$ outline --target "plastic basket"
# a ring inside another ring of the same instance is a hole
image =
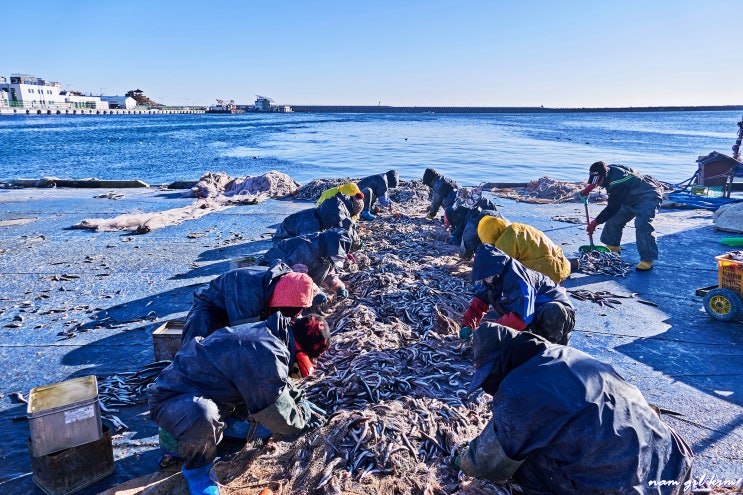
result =
[[[743,260],[741,261],[731,259],[730,253],[726,253],[726,254],[714,257],[716,258],[718,265],[718,281],[719,287],[729,289],[735,291],[737,294],[742,295],[743,287]]]

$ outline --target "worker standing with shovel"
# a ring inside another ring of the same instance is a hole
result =
[[[582,198],[587,198],[589,193],[597,187],[605,187],[608,194],[608,204],[593,221],[588,222],[587,231],[591,237],[599,224],[605,223],[600,239],[610,251],[619,253],[621,249],[620,245],[624,227],[631,219],[635,219],[637,249],[641,260],[636,266],[637,270],[651,270],[658,255],[658,250],[653,222],[656,213],[660,207],[663,195],[661,183],[649,176],[642,176],[630,168],[619,165],[607,165],[602,160],[592,164],[589,170],[589,185],[579,193]]]

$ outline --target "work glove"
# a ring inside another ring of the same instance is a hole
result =
[[[594,184],[589,184],[583,189],[579,192],[579,194],[582,198],[586,198],[589,196],[590,192],[594,190],[597,186]]]
[[[464,340],[469,340],[472,335],[473,331],[471,327],[465,326],[460,328],[459,333],[459,337]]]
[[[461,460],[460,456],[456,456],[454,460],[454,465],[458,468],[460,468],[461,464]]]
[[[299,404],[301,404],[305,412],[308,419],[306,429],[313,429],[323,425],[324,424],[325,416],[323,415],[324,411],[318,407],[308,400],[304,400]]]
[[[587,231],[589,235],[593,235],[595,231],[598,224],[596,220],[592,220],[587,226]]]
[[[496,323],[509,327],[515,330],[520,331],[524,330],[528,327],[523,321],[516,313],[511,312],[503,315],[496,321]]]
[[[313,298],[312,305],[315,306],[320,305],[326,303],[328,300],[326,293],[320,292]]]
[[[428,214],[426,218],[431,219],[431,220],[435,218],[435,214]]]
[[[343,287],[342,287],[337,290],[337,298],[340,300],[345,299],[349,297],[349,293],[347,289]]]

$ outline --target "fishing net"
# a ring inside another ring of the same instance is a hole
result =
[[[255,204],[270,198],[283,198],[293,193],[299,185],[287,175],[277,171],[270,171],[260,176],[232,178],[223,173],[207,172],[186,195],[198,198],[193,204],[184,207],[147,213],[139,212],[124,214],[108,219],[85,219],[73,226],[73,228],[101,231],[119,231],[124,230],[142,234],[202,217],[210,213],[223,210],[235,204]]]

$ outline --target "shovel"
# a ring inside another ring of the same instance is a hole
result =
[[[579,247],[579,252],[582,253],[593,251],[607,253],[611,251],[603,246],[598,246],[594,245],[592,233],[589,233],[589,237],[590,245],[587,246],[585,245]],[[585,209],[587,224],[590,224],[590,218],[587,203],[587,198],[582,197]]]

